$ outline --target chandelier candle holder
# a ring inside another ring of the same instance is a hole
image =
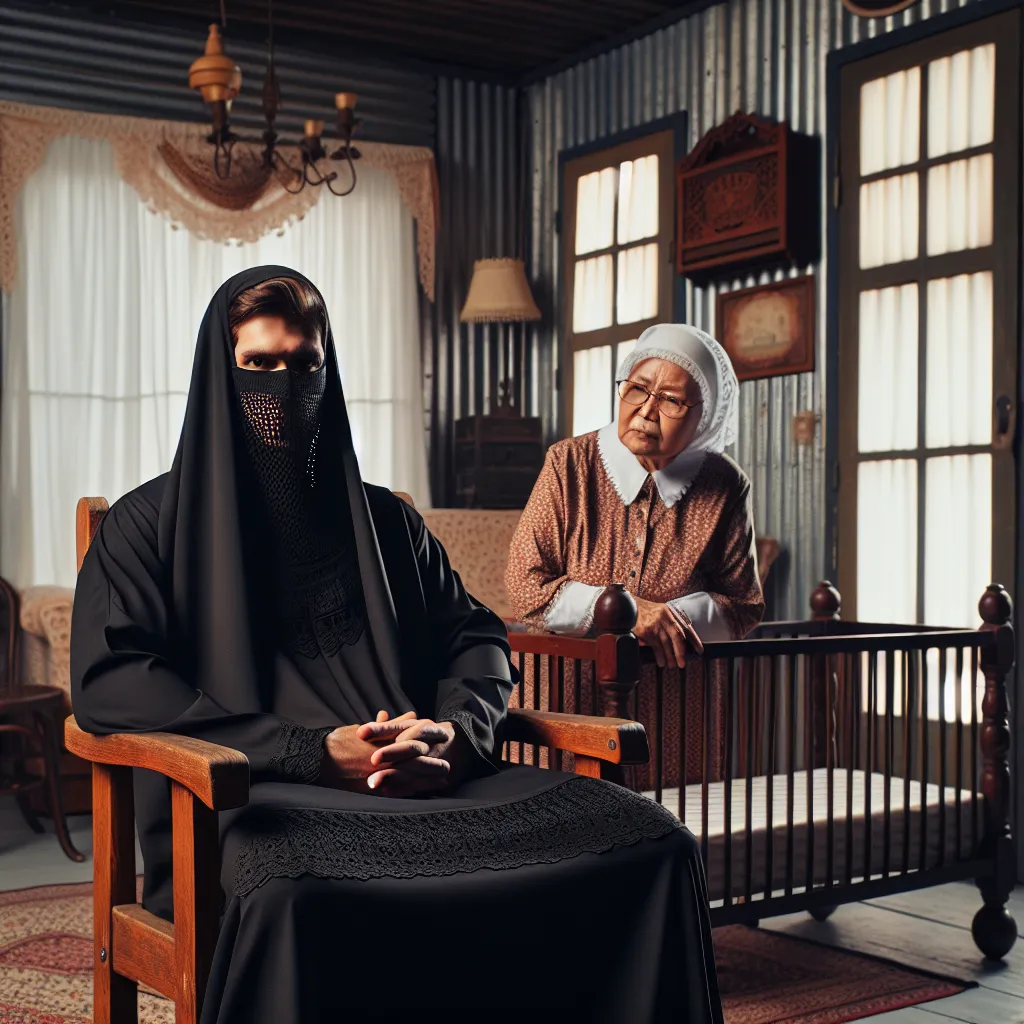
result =
[[[272,7],[268,6],[268,65],[262,91],[262,107],[266,126],[259,137],[235,133],[230,124],[230,107],[242,88],[242,70],[225,52],[220,26],[210,25],[204,53],[189,68],[189,86],[199,92],[210,113],[212,129],[206,140],[213,146],[213,167],[218,178],[225,180],[231,176],[232,150],[237,143],[261,145],[263,166],[276,174],[285,190],[295,194],[307,186],[325,186],[336,196],[346,196],[354,190],[357,180],[355,161],[361,155],[351,141],[360,123],[355,116],[357,93],[340,92],[335,95],[336,127],[325,132],[324,120],[305,120],[303,138],[295,141],[284,139],[277,133],[275,123],[282,103],[274,62],[272,22]],[[335,188],[338,172],[322,172],[317,164],[325,160],[347,162],[350,181],[346,189]],[[339,139],[341,144],[331,151],[324,147],[324,139]],[[295,151],[300,165],[296,166],[283,153],[288,150]]]

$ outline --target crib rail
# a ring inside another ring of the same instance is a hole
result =
[[[530,634],[509,635],[520,676],[514,701],[520,706],[634,717],[647,727],[652,763],[619,779],[672,809],[700,840],[717,924],[841,902],[958,878],[988,876],[1004,889],[1009,863],[1009,735],[1006,678],[1013,663],[1012,605],[1002,587],[989,587],[978,606],[984,624],[976,631],[840,621],[838,593],[824,583],[811,602],[815,617],[805,622],[765,623],[742,641],[711,644],[684,671],[657,668],[650,651],[629,635],[576,639]],[[567,755],[553,750],[507,750],[511,759],[567,770]]]

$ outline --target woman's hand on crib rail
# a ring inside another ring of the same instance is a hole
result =
[[[670,606],[635,598],[637,609],[637,621],[633,631],[634,635],[652,649],[658,666],[684,668],[686,661],[686,647],[688,643],[698,654],[703,652],[703,646],[692,624],[685,615]]]

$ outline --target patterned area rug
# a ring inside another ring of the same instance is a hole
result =
[[[968,984],[919,972],[882,961],[746,926],[732,926],[715,930],[716,957],[724,998],[726,1024],[841,1024],[883,1012],[952,995],[965,989]],[[85,883],[34,888],[0,894],[0,1020],[6,1024],[92,1024],[92,885]],[[173,1004],[157,995],[142,991],[139,996],[140,1024],[174,1024]]]

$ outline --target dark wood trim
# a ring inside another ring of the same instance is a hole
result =
[[[931,448],[921,447],[910,449],[883,450],[871,452],[859,452],[857,456],[859,462],[884,461],[904,459],[913,460],[924,460],[944,456],[990,454],[992,449],[990,445],[965,445],[942,448]]]
[[[979,0],[948,12],[918,21],[911,25],[829,52],[826,58],[827,89],[830,96],[838,86],[838,77],[842,68],[846,65],[913,44],[954,29],[969,29],[977,22],[1020,7],[1020,0]],[[971,44],[965,43],[955,46],[952,52]],[[830,133],[835,123],[829,118]]]
[[[1022,637],[1021,599],[1024,594],[1024,519],[1019,513],[1016,518],[1015,541],[1017,554],[1014,577],[1014,594],[1017,598],[1014,610],[1014,625],[1017,637]],[[1011,723],[1014,736],[1021,736],[1021,730],[1024,726],[1024,710],[1021,705],[1018,681],[1021,677],[1019,668],[1014,668],[1009,675],[1007,684],[1011,697]],[[1010,439],[1016,453],[1022,452],[1022,418],[1018,413],[1024,407],[1024,359],[1018,358],[1016,407],[1018,412]],[[1014,788],[1014,805],[1012,809],[1014,834],[1019,836],[1024,822],[1024,788],[1018,781]],[[1016,470],[1016,508],[1024,511],[1024,468],[1018,455]],[[1024,212],[1018,207],[1018,247],[1015,257],[1019,268],[1024,266]],[[1024,769],[1024,743],[1014,743],[1012,769],[1015,779],[1019,780]],[[1020,341],[1020,326],[1024,321],[1024,287],[1017,295],[1016,311],[1018,319],[1018,354]],[[1017,880],[1024,879],[1024,844],[1018,841],[1016,857]],[[1024,656],[1018,640],[1017,666],[1021,666]],[[1018,88],[1024,90],[1024,67],[1018,76]],[[1021,154],[1024,144],[1024,139],[1018,150],[1018,158],[1024,166]]]
[[[885,288],[913,283],[923,284],[930,279],[954,277],[966,274],[971,274],[992,269],[993,264],[992,245],[931,256],[919,255],[916,259],[864,269],[856,268],[855,272],[859,277],[858,291]],[[922,223],[926,219],[923,205],[919,205]],[[926,185],[918,195],[924,196]]]
[[[586,143],[560,150],[557,159],[560,175],[565,164],[596,155],[598,158],[591,169],[605,166],[604,156],[608,150],[647,140],[652,136],[663,131],[678,131],[686,128],[686,114],[685,112],[653,120]],[[641,146],[638,152],[643,152],[645,147]],[[561,202],[559,208],[563,208]]]
[[[864,185],[899,174],[920,173],[927,173],[931,168],[971,158],[993,152],[996,144],[993,142],[933,157],[925,156],[914,162],[860,176],[860,184]],[[927,111],[927,75],[925,75],[922,84],[922,106]],[[921,153],[925,153],[927,146],[927,125],[922,125]]]

